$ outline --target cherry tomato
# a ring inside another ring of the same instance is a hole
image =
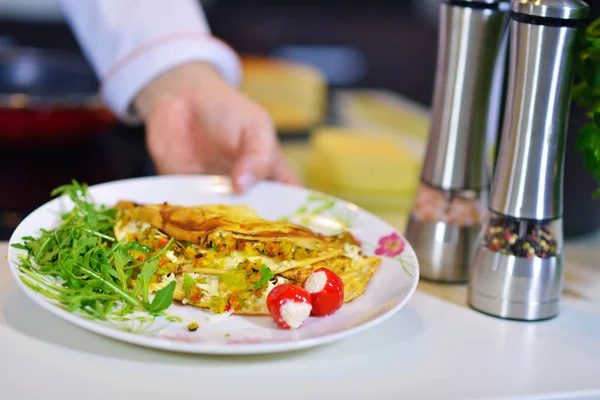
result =
[[[289,284],[281,284],[272,289],[267,298],[267,307],[271,316],[277,325],[283,329],[296,329],[309,317],[312,308],[311,299],[311,295],[303,288]]]
[[[344,299],[344,285],[342,279],[332,271],[326,268],[319,268],[311,273],[302,286],[311,294],[312,308],[311,315],[316,316],[324,316],[331,315],[342,307]]]

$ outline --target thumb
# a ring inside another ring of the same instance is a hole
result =
[[[273,166],[276,147],[275,144],[275,132],[269,119],[264,122],[247,127],[242,133],[239,156],[232,169],[231,176],[234,191],[238,194],[242,194],[258,181],[269,177]]]

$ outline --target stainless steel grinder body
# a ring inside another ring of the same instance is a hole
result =
[[[489,176],[487,157],[489,139],[495,140],[498,132],[507,43],[508,3],[498,0],[481,0],[459,1],[445,0],[440,5],[439,37],[431,129],[421,177],[421,187],[406,229],[407,237],[418,255],[423,278],[439,281],[456,282],[467,282],[470,255],[480,229],[481,217],[487,207]]]
[[[485,313],[505,318],[523,320],[537,320],[550,318],[558,314],[563,283],[562,220],[564,151],[574,71],[576,36],[590,12],[587,4],[579,0],[515,0],[512,4],[510,28],[510,59],[507,97],[500,148],[490,196],[488,216],[483,226],[471,265],[468,294],[468,302],[474,308]]]

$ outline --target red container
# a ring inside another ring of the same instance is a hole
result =
[[[0,143],[50,143],[85,140],[102,133],[118,121],[102,102],[97,93],[98,82],[93,71],[81,55],[59,51],[20,47],[8,45],[0,49]]]

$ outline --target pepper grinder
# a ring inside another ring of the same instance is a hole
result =
[[[468,277],[468,263],[486,209],[489,186],[488,143],[497,137],[503,91],[508,29],[509,3],[504,0],[443,0],[440,5],[439,34],[435,85],[432,112],[432,120],[419,189],[406,229],[406,236],[416,252],[420,263],[420,276],[426,279],[449,282],[466,282]]]
[[[563,282],[562,222],[564,153],[576,53],[576,37],[589,14],[589,6],[581,0],[520,0],[511,2],[509,85],[498,159],[490,196],[489,207],[473,257],[468,290],[468,302],[476,310],[503,318],[521,320],[538,320],[552,318],[558,314]]]

